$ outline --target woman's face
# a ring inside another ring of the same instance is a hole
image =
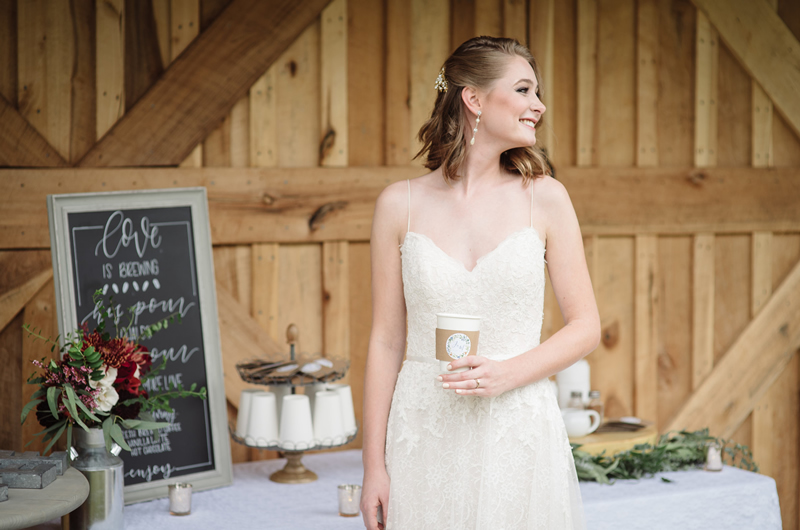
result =
[[[515,56],[509,59],[504,75],[498,79],[482,99],[482,112],[477,134],[476,142],[483,136],[493,142],[497,142],[501,150],[534,145],[536,141],[535,125],[545,111],[545,107],[536,95],[539,89],[533,69],[523,57]]]

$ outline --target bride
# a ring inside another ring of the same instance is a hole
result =
[[[600,337],[599,317],[586,264],[579,224],[565,187],[548,174],[546,161],[536,144],[536,127],[546,109],[540,98],[538,68],[529,51],[513,39],[478,37],[463,43],[445,62],[435,86],[438,93],[432,115],[419,132],[429,174],[389,185],[376,200],[371,240],[373,321],[369,344],[365,384],[362,512],[367,529],[584,529],[582,502],[570,446],[560,412],[547,378],[576,362],[597,347]],[[481,315],[480,354],[456,360],[442,374],[435,356],[436,312]],[[566,326],[540,344],[546,266]]]

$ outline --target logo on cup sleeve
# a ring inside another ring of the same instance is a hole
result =
[[[454,359],[460,359],[467,355],[471,349],[471,340],[466,334],[460,333],[454,333],[447,338],[446,345],[446,351],[449,356]]]

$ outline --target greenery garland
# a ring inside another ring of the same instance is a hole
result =
[[[710,436],[708,428],[694,432],[680,431],[672,431],[662,435],[655,447],[648,443],[635,445],[633,449],[617,453],[612,456],[605,456],[605,451],[598,455],[592,455],[579,449],[581,444],[571,444],[578,478],[582,481],[594,481],[605,484],[612,484],[615,479],[638,479],[652,476],[660,472],[695,469],[706,462],[706,448],[713,443],[720,447],[724,463],[755,472],[759,470],[748,447],[731,441]],[[660,477],[663,482],[673,482],[665,477]]]

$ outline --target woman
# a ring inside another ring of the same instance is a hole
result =
[[[581,498],[569,443],[556,399],[547,379],[597,348],[600,336],[599,318],[587,269],[579,225],[565,187],[545,173],[545,159],[535,147],[535,126],[546,110],[539,98],[539,78],[536,63],[528,50],[514,40],[479,37],[463,43],[445,63],[436,84],[438,94],[432,116],[419,132],[431,174],[390,185],[377,198],[371,239],[373,318],[366,371],[364,406],[364,481],[361,507],[367,529],[377,529],[379,507],[388,529],[571,529],[584,527]],[[481,315],[479,355],[452,361],[450,369],[470,367],[466,372],[442,374],[435,356],[436,312]],[[566,326],[540,345],[546,264]],[[402,367],[408,317],[407,358]]]

